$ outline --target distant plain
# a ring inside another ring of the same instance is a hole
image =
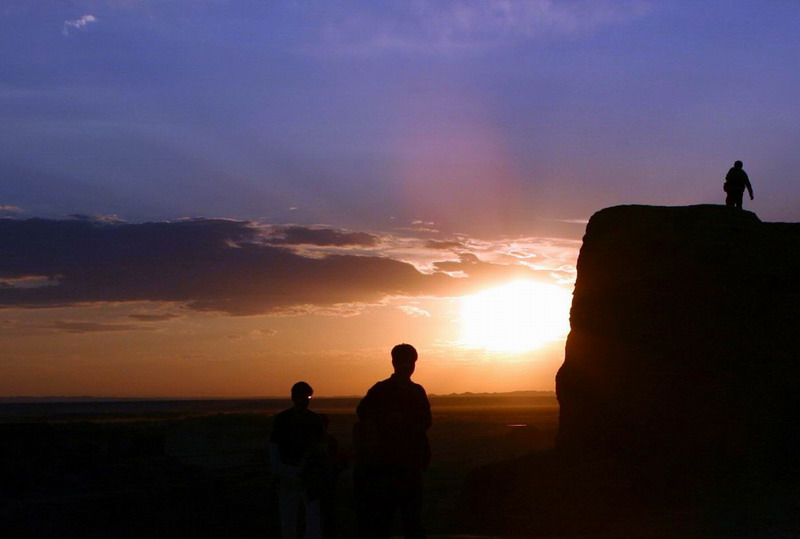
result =
[[[0,402],[0,478],[3,521],[21,537],[278,537],[277,499],[269,470],[267,445],[273,414],[289,405],[288,399],[171,400],[24,402]],[[431,396],[434,424],[430,432],[434,460],[426,476],[424,519],[431,535],[467,533],[458,503],[470,472],[482,466],[552,449],[558,422],[558,405],[553,392],[522,392],[502,394]],[[330,432],[349,453],[358,397],[313,399],[311,408],[330,417]],[[355,537],[351,464],[340,476],[337,509],[340,537]]]

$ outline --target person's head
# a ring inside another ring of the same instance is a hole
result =
[[[296,407],[305,408],[309,407],[309,401],[314,392],[312,388],[308,383],[301,381],[294,384],[291,389],[291,397],[292,401]]]
[[[410,344],[403,343],[395,346],[391,351],[392,363],[395,373],[399,375],[409,377],[413,374],[418,356],[416,349]]]
[[[744,166],[743,165],[742,161],[737,160],[734,164],[734,168],[740,169]]]

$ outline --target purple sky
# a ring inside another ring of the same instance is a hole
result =
[[[548,219],[585,219],[601,207],[622,203],[681,204],[722,201],[721,180],[734,159],[744,160],[758,197],[750,207],[765,220],[797,220],[800,188],[795,180],[800,139],[800,5],[793,1],[749,2],[548,1],[336,2],[308,1],[140,0],[5,0],[0,8],[0,138],[0,205],[20,208],[19,216],[62,217],[69,214],[114,214],[131,221],[171,219],[186,216],[225,217],[377,229],[417,219],[472,233],[549,233]]]

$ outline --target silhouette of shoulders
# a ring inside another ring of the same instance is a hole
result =
[[[359,443],[364,451],[362,460],[373,465],[409,465],[419,469],[425,469],[429,465],[431,456],[427,432],[432,424],[430,405],[424,388],[407,378],[395,375],[376,383],[358,405],[357,412],[359,419]]]
[[[299,464],[303,457],[314,444],[321,442],[324,438],[324,428],[322,420],[318,414],[308,409],[296,408],[292,407],[281,412],[275,416],[270,441],[278,445],[281,459],[285,463],[294,465]]]
[[[374,419],[390,411],[399,411],[411,419],[415,419],[418,426],[424,430],[430,429],[431,421],[430,405],[424,387],[412,381],[408,378],[393,374],[390,378],[376,383],[367,393],[357,407],[357,413],[360,419]]]
[[[725,180],[737,187],[744,187],[749,179],[746,173],[742,168],[733,167],[729,169]]]

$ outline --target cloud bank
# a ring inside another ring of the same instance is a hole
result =
[[[275,236],[271,240],[271,244],[330,246],[356,246],[371,247],[377,245],[379,237],[363,232],[343,232],[328,228],[310,228],[298,226],[288,226],[275,228]]]
[[[375,249],[367,254],[348,254],[350,246],[375,246],[376,235],[299,227],[282,228],[276,242],[274,227],[260,227],[249,222],[218,219],[200,219],[134,224],[92,219],[57,220],[0,218],[0,282],[0,306],[26,308],[68,306],[91,303],[140,301],[173,302],[193,310],[241,315],[308,312],[339,306],[378,302],[389,296],[454,296],[472,292],[489,282],[521,278],[541,279],[543,273],[523,265],[496,264],[480,261],[476,255],[461,254],[458,261],[440,260],[451,255],[436,250],[440,261],[427,274],[408,262],[395,259]],[[304,253],[300,246],[307,244],[342,247],[339,252]],[[174,319],[176,315],[131,315],[140,322]]]
[[[38,326],[39,328],[46,329],[61,333],[79,334],[94,333],[102,333],[116,331],[155,331],[157,327],[132,324],[108,323],[101,323],[81,321],[62,320],[52,322],[43,324]]]

